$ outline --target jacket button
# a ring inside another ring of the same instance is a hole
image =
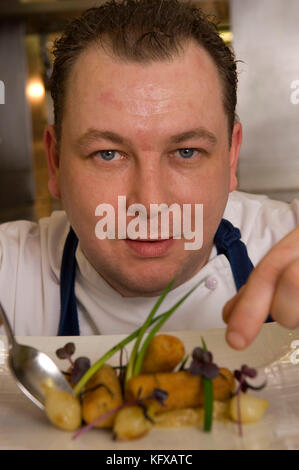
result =
[[[210,276],[212,277],[210,277],[206,280],[205,285],[209,290],[215,290],[217,288],[218,282],[216,277]]]

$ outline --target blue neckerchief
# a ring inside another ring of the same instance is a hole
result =
[[[215,235],[214,240],[217,250],[217,255],[224,254],[227,258],[231,266],[232,271],[237,291],[245,284],[250,274],[254,267],[248,255],[246,245],[241,240],[241,235],[240,230],[232,225],[232,223],[225,219],[222,219]],[[265,322],[272,322],[273,320],[269,314]]]

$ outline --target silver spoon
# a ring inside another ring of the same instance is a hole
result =
[[[1,319],[6,333],[8,344],[8,365],[11,372],[16,380],[17,384],[24,394],[36,405],[43,410],[45,406],[45,384],[73,394],[72,389],[62,373],[50,357],[43,353],[32,347],[17,343],[6,315],[0,302],[0,321]]]

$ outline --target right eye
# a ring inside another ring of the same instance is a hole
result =
[[[92,156],[99,156],[101,159],[106,161],[117,160],[121,158],[121,155],[115,150],[103,150],[99,151],[93,152]],[[118,158],[114,158],[117,156],[118,154]]]

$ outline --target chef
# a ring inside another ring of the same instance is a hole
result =
[[[133,0],[125,3],[109,2],[100,7],[87,10],[81,18],[71,23],[55,46],[51,91],[54,104],[55,124],[46,126],[44,140],[49,172],[49,189],[52,195],[61,200],[64,209],[36,222],[20,221],[0,225],[0,298],[17,335],[81,335],[129,333],[141,325],[155,302],[172,279],[176,282],[159,309],[165,312],[194,286],[200,284],[163,327],[169,331],[226,327],[226,339],[233,348],[243,349],[251,344],[265,321],[276,321],[290,329],[299,324],[299,210],[299,200],[288,204],[260,195],[251,195],[237,190],[236,170],[242,139],[242,126],[235,114],[237,76],[234,56],[199,10],[178,1]],[[135,240],[131,237],[99,239],[96,235],[96,209],[102,202],[116,208],[119,195],[125,196],[127,205],[138,204],[149,210],[150,204],[201,204],[203,208],[203,243],[199,250],[186,250],[184,237],[176,238],[170,233],[168,239],[143,237]]]

